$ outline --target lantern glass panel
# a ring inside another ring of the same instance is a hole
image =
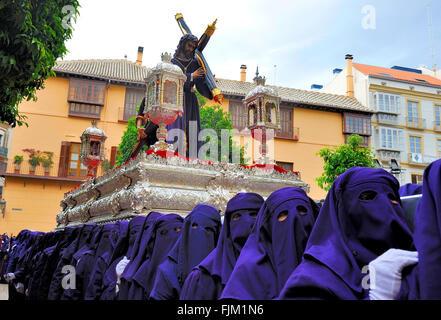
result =
[[[153,104],[154,100],[154,82],[153,82],[149,85],[147,93],[147,106],[149,106]]]
[[[256,107],[257,106],[253,105],[249,107],[248,120],[249,123],[247,124],[250,126],[257,124],[257,116]]]
[[[172,81],[166,80],[164,83],[164,92],[163,101],[164,103],[176,105],[177,103],[177,85],[176,83]]]
[[[93,156],[99,156],[100,154],[99,155],[100,149],[100,143],[97,141],[91,141],[91,150],[90,154]]]
[[[275,123],[276,119],[275,114],[275,104],[271,102],[272,103],[268,102],[265,107],[266,121],[271,123]]]
[[[85,154],[85,148],[86,144],[84,140],[83,139],[81,146],[81,153],[80,151],[81,154]]]

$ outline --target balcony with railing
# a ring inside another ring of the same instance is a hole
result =
[[[378,113],[378,114],[374,116],[374,118],[379,124],[394,125],[398,125],[400,122],[400,118],[398,115],[394,114],[382,113]],[[401,120],[402,122],[402,117]]]
[[[290,130],[277,130],[275,136],[275,138],[286,139],[297,141],[299,140],[300,133],[300,129],[297,127],[291,127]]]
[[[43,167],[41,164],[36,166],[32,166],[27,160],[23,160],[20,164],[15,164],[13,159],[9,159],[8,163],[2,168],[0,165],[0,174],[4,176],[18,177],[40,179],[55,180],[80,181],[84,181],[87,177],[87,170],[77,170],[75,175],[73,174],[74,170],[65,170],[66,174],[65,176],[59,176],[59,158],[54,160],[54,164],[48,167]],[[97,167],[97,176],[103,175],[103,170],[101,166]]]
[[[433,162],[434,161],[438,160],[439,158],[432,156],[426,155],[419,153],[409,153],[408,156],[408,160],[409,164],[416,165],[426,166]]]
[[[385,161],[388,162],[392,159],[398,160],[396,161],[399,162],[401,161],[401,151],[392,149],[382,148],[380,148],[376,150],[376,158],[381,161]]]
[[[424,129],[427,127],[426,122],[426,120],[422,118],[410,117],[406,117],[406,123],[407,127],[415,129]]]

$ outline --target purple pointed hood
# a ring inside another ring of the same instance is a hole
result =
[[[226,285],[221,298],[228,298],[241,300],[268,299],[276,298],[291,273],[300,262],[308,238],[314,223],[318,208],[314,201],[307,196],[304,190],[294,187],[287,187],[274,192],[267,199],[259,211],[256,224],[240,254],[230,278]]]

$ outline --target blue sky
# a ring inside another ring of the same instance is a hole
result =
[[[183,1],[171,0],[163,1],[127,0],[123,2],[119,0],[80,0],[80,15],[74,25],[73,38],[66,43],[69,51],[63,60],[84,59],[122,59],[126,53],[129,60],[135,61],[138,46],[144,46],[144,65],[151,67],[159,61],[161,52],[174,52],[181,34],[173,15],[180,11],[193,32],[199,37],[209,23],[218,18],[217,29],[204,52],[213,72],[218,77],[239,80],[240,64],[247,64],[247,79],[252,80],[258,64],[260,74],[267,77],[267,83],[308,90],[313,83],[326,84],[332,79],[332,69],[345,67],[344,55],[349,53],[354,55],[354,62],[389,67],[396,65],[415,67],[422,65],[432,68],[432,57],[429,38],[427,11],[428,0],[415,1],[407,0],[271,0],[229,0],[209,2],[205,0]],[[441,69],[441,0],[431,0],[435,62]],[[375,9],[375,29],[364,29],[362,23],[367,19],[362,10],[367,5]]]

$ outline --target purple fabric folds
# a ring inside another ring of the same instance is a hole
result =
[[[318,208],[315,202],[307,196],[303,189],[295,187],[288,187],[276,191],[271,194],[260,209],[255,226],[240,254],[230,277],[224,289],[220,299],[255,300],[266,300],[276,298],[291,273],[300,263],[305,246],[318,212]]]
[[[418,267],[419,288],[422,299],[429,300],[441,300],[441,199],[441,160],[437,160],[429,165],[424,172],[422,197],[417,206],[415,216],[415,243],[418,253],[419,262]]]
[[[295,271],[291,274],[280,295],[280,299],[334,299],[355,300],[368,299],[368,290],[362,286],[362,280],[367,274],[362,272],[363,267],[390,248],[409,250],[414,248],[412,235],[406,223],[403,210],[400,204],[398,191],[399,187],[398,181],[390,174],[382,169],[362,168],[356,167],[350,169],[336,179],[329,192],[318,217],[306,247],[303,261]]]
[[[149,297],[156,300],[179,299],[180,292],[183,284],[187,276],[195,266],[201,262],[215,247],[218,239],[221,225],[220,215],[218,209],[209,205],[201,204],[196,206],[188,216],[184,220],[183,229],[179,238],[174,246],[169,253],[167,258],[158,268],[157,273],[152,290]]]
[[[116,271],[115,269],[117,264],[122,260],[124,256],[131,256],[134,245],[139,233],[142,233],[142,229],[144,225],[146,218],[145,216],[136,216],[130,220],[128,228],[124,228],[121,232],[114,250],[113,253],[108,261],[109,265],[103,276],[102,291],[100,298],[100,300],[115,300],[117,297],[115,290],[117,279]]]
[[[180,300],[215,300],[219,298],[222,291],[229,278],[241,251],[256,221],[257,214],[265,200],[259,194],[253,193],[239,193],[228,202],[225,213],[224,220],[216,248],[190,273],[185,282],[180,295]]]
[[[144,221],[144,224],[135,241],[131,251],[126,255],[130,261],[127,265],[121,277],[120,291],[118,296],[118,300],[129,300],[129,291],[132,283],[132,279],[142,262],[143,256],[147,248],[147,246],[153,234],[153,227],[157,219],[164,215],[158,212],[150,212]]]
[[[181,216],[174,214],[167,214],[157,219],[155,224],[153,227],[153,234],[149,241],[146,251],[145,251],[142,263],[133,277],[133,281],[131,289],[129,293],[129,299],[134,300],[147,300],[149,296],[154,283],[157,268],[167,257],[167,255],[176,242],[180,235],[183,223],[183,219]]]
[[[409,183],[404,185],[399,188],[399,193],[400,197],[422,194],[422,190],[423,186],[421,185]]]

